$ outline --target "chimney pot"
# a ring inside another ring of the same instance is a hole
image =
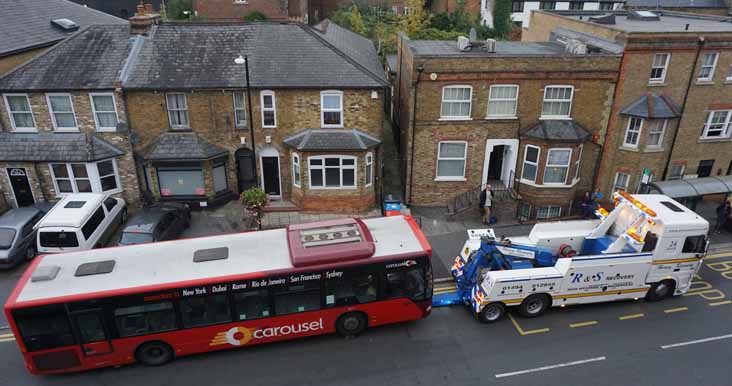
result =
[[[144,4],[145,11],[147,14],[151,14],[154,13],[153,7],[152,3],[148,3]]]

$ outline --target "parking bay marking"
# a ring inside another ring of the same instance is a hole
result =
[[[544,366],[536,368],[505,373],[495,374],[495,378],[500,378],[531,373],[549,370],[559,368],[578,365],[593,362],[602,361],[606,359],[603,355],[602,357],[598,357],[581,360],[570,362],[563,363],[552,365]]]
[[[688,307],[679,307],[677,308],[673,308],[664,310],[664,313],[669,314],[678,312],[687,311],[688,309]]]
[[[627,320],[632,319],[641,318],[645,316],[645,314],[641,313],[637,314],[633,314],[621,316],[617,319],[622,320]]]
[[[585,322],[582,322],[569,324],[570,328],[574,328],[590,326],[598,324],[598,322],[596,321],[589,321]]]
[[[718,306],[723,305],[732,304],[732,300],[724,300],[726,301],[722,301],[716,302],[708,303],[709,306]]]
[[[672,344],[660,346],[662,349],[666,349],[679,347],[696,344],[719,340],[732,338],[732,334],[725,335],[706,338],[690,341]]]
[[[549,328],[545,328],[530,330],[523,330],[516,320],[515,319],[509,312],[508,316],[514,326],[519,333],[519,334],[523,336],[533,334],[549,332],[550,330]]]

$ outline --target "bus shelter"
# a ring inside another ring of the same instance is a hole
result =
[[[663,194],[675,199],[693,210],[696,208],[698,202],[706,195],[711,195],[724,194],[726,198],[732,190],[732,174],[725,176],[714,176],[690,179],[675,180],[651,182],[649,185],[649,193],[654,194]]]

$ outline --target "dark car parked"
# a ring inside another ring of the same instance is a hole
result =
[[[162,203],[143,208],[139,213],[129,219],[123,229],[117,245],[130,245],[176,239],[180,236],[183,231],[189,227],[191,217],[190,208],[187,204],[171,203]]]
[[[44,207],[22,207],[9,210],[0,217],[0,268],[10,268],[26,260],[30,260],[34,258],[36,254],[36,249],[35,245],[36,237],[36,231],[33,227],[45,215]]]

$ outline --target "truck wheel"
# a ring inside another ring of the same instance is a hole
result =
[[[549,308],[550,304],[550,299],[547,295],[541,294],[533,294],[523,300],[523,301],[519,307],[519,313],[524,317],[530,318],[537,317],[541,315]]]
[[[663,281],[655,283],[651,286],[646,296],[646,300],[651,301],[658,301],[671,296],[674,292],[675,288],[675,283],[671,280],[663,280]]]
[[[501,303],[495,302],[489,304],[485,306],[477,316],[480,322],[485,323],[493,323],[501,319],[505,313],[505,306]]]
[[[147,366],[159,366],[171,361],[173,358],[173,350],[169,345],[163,342],[155,341],[145,343],[138,348],[135,355],[137,361]]]
[[[25,259],[29,261],[33,260],[35,258],[36,254],[36,249],[34,246],[30,246],[26,249],[25,254]]]
[[[366,318],[364,314],[359,312],[349,312],[339,317],[336,323],[336,330],[340,336],[349,337],[355,336],[361,333],[365,330],[367,323]]]

